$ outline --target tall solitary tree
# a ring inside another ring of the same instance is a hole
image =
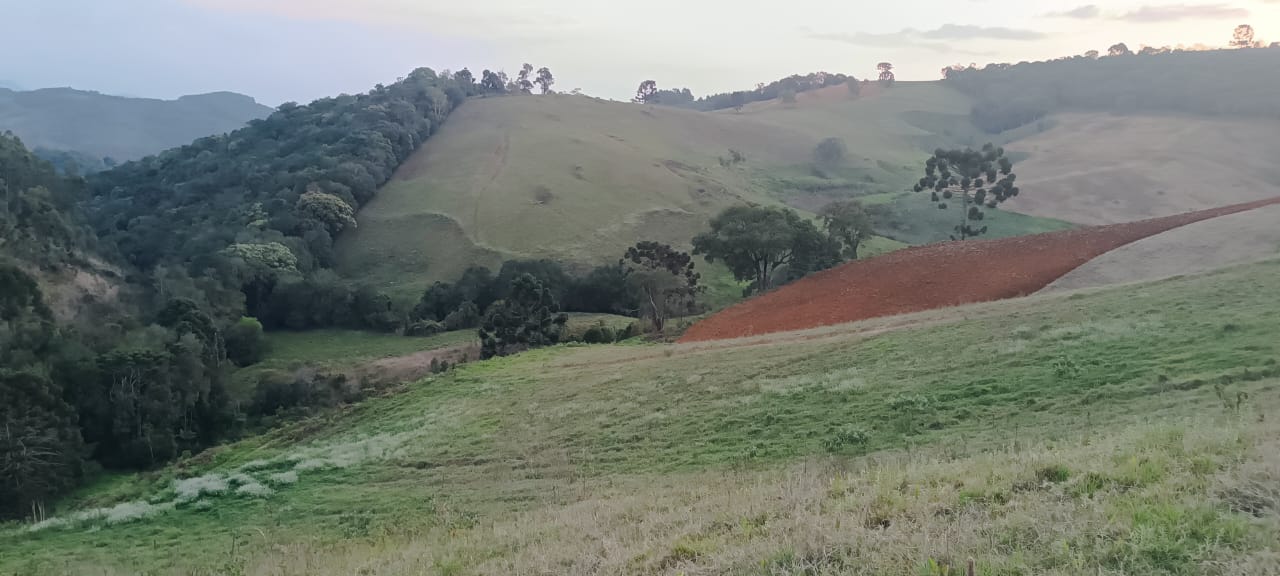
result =
[[[535,70],[530,63],[523,63],[521,70],[517,75],[516,86],[519,91],[524,94],[531,94],[534,85],[531,76]]]
[[[625,255],[628,287],[640,305],[641,317],[649,319],[655,331],[662,332],[667,319],[673,315],[692,311],[696,297],[703,289],[698,284],[700,276],[695,270],[693,260],[688,253],[676,250],[669,245],[650,241],[643,241],[628,249]]]
[[[568,316],[560,312],[559,304],[551,290],[547,288],[531,274],[523,274],[513,279],[508,297],[493,304],[483,318],[479,332],[482,345],[481,357],[486,358],[514,353],[526,349],[558,343]]]
[[[1233,37],[1229,45],[1233,48],[1251,48],[1255,46],[1255,32],[1252,26],[1248,24],[1243,24],[1236,27],[1233,32]]]
[[[847,152],[847,145],[841,138],[833,137],[829,137],[820,142],[814,150],[814,165],[820,170],[827,170],[841,167],[846,162]]]
[[[1114,57],[1121,56],[1128,56],[1133,55],[1132,50],[1124,43],[1118,43],[1111,46],[1108,50],[1108,56]]]
[[[535,81],[543,95],[551,93],[551,87],[556,82],[550,70],[546,67],[543,67],[537,70],[537,75]]]
[[[987,226],[977,227],[977,223],[985,219],[984,209],[995,209],[1000,203],[1018,195],[1019,190],[1014,184],[1017,176],[1012,172],[1012,163],[1005,155],[1003,149],[989,143],[977,151],[969,148],[948,150],[939,149],[926,161],[925,176],[913,187],[916,192],[929,191],[931,200],[939,209],[946,210],[954,205],[960,207],[960,224],[955,227],[952,240],[961,240],[986,234]]]
[[[639,86],[636,95],[632,101],[636,103],[650,103],[654,101],[658,92],[656,81],[652,80],[644,80]]]
[[[895,82],[896,78],[893,71],[894,65],[889,62],[882,62],[877,65],[877,69],[879,73],[879,77],[878,78],[881,83],[887,84],[891,84]]]

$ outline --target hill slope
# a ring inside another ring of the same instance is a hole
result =
[[[566,95],[472,99],[454,114],[441,132],[411,157],[359,216],[360,228],[338,240],[337,258],[344,275],[371,280],[386,288],[411,294],[434,280],[453,280],[469,265],[493,265],[510,258],[552,258],[579,268],[616,259],[625,247],[643,238],[683,245],[702,228],[708,216],[734,202],[782,203],[813,212],[834,199],[857,197],[890,206],[894,215],[879,231],[912,244],[945,240],[952,224],[918,195],[905,193],[919,176],[923,159],[933,148],[999,143],[1014,153],[1024,194],[990,215],[991,238],[1056,230],[1075,224],[1118,223],[1280,195],[1280,174],[1269,160],[1269,151],[1280,146],[1280,125],[1273,119],[1251,121],[1220,117],[1065,112],[996,136],[975,127],[970,114],[974,101],[947,83],[902,83],[889,88],[865,83],[855,96],[844,85],[800,93],[795,103],[757,102],[736,111],[699,112],[660,106],[645,106]],[[811,166],[814,146],[829,136],[845,140],[849,151],[845,165],[818,177]],[[745,163],[725,165],[731,149],[745,155]]]
[[[1023,213],[1089,225],[1118,223],[1280,196],[1280,167],[1274,162],[1275,150],[1280,149],[1280,118],[1239,119],[1166,115],[1119,115],[1072,113],[1055,116],[1053,128],[1007,145],[1009,150],[1029,156],[1017,166],[1020,185],[1026,193],[1008,206]]]
[[[54,520],[36,528],[0,527],[0,571],[25,574],[239,573],[288,575],[445,573],[460,574],[939,574],[938,566],[975,558],[982,573],[1072,575],[1084,572],[1179,575],[1213,564],[1228,574],[1270,574],[1280,530],[1274,490],[1280,429],[1267,414],[1277,409],[1280,343],[1274,336],[1280,263],[1267,262],[1210,275],[1069,297],[1039,297],[930,313],[913,327],[887,332],[875,321],[759,345],[631,345],[553,348],[465,367],[379,398],[153,472],[109,477],[65,503]],[[1220,396],[1249,398],[1225,411]]]
[[[227,92],[185,96],[169,101],[154,99],[121,97],[67,88],[54,88],[29,91],[16,91],[0,88],[0,130],[14,131],[30,148],[79,152],[98,159],[109,157],[118,162],[135,159],[187,144],[202,137],[229,132],[242,127],[251,120],[266,117],[273,109],[257,103],[248,96]]]
[[[401,167],[391,182],[358,214],[359,228],[339,241],[338,258],[345,275],[372,279],[388,287],[422,286],[433,280],[451,280],[470,264],[493,265],[503,259],[548,257],[581,267],[617,259],[628,246],[642,239],[656,239],[686,246],[714,212],[739,202],[787,203],[812,210],[834,197],[900,191],[910,182],[912,166],[924,157],[925,144],[957,139],[946,132],[967,122],[968,99],[940,84],[902,84],[888,92],[873,89],[854,99],[843,86],[802,94],[796,104],[756,103],[741,110],[708,113],[657,106],[642,106],[567,95],[473,99],[456,111],[441,131]],[[827,137],[845,138],[851,151],[848,164],[835,179],[823,180],[808,174],[813,148]],[[719,160],[730,157],[730,148],[745,155],[746,162],[725,167]]]

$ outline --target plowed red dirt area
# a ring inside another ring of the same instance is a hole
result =
[[[934,244],[901,250],[876,258],[856,261],[805,278],[777,290],[732,306],[690,327],[679,342],[719,340],[809,328],[1032,294],[1084,263],[1110,250],[1187,224],[1280,203],[1280,197],[1243,204],[1140,221],[995,240],[975,240]]]

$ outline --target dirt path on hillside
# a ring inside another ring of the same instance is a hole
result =
[[[726,309],[692,326],[681,339],[681,343],[740,338],[770,333],[791,331],[973,303],[1005,299],[1032,294],[1096,257],[1120,247],[1185,225],[1280,203],[1280,197],[1267,200],[1136,222],[993,240],[975,240],[941,243],[905,249],[879,257],[852,262],[802,279],[794,283]]]

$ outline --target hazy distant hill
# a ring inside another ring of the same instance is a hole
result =
[[[96,158],[109,157],[117,161],[131,160],[189,143],[200,137],[227,132],[244,126],[248,121],[267,116],[273,110],[244,95],[224,92],[187,96],[172,100],[121,97],[67,88],[54,88],[29,91],[16,91],[0,88],[0,131],[13,131],[30,149],[72,151]]]

